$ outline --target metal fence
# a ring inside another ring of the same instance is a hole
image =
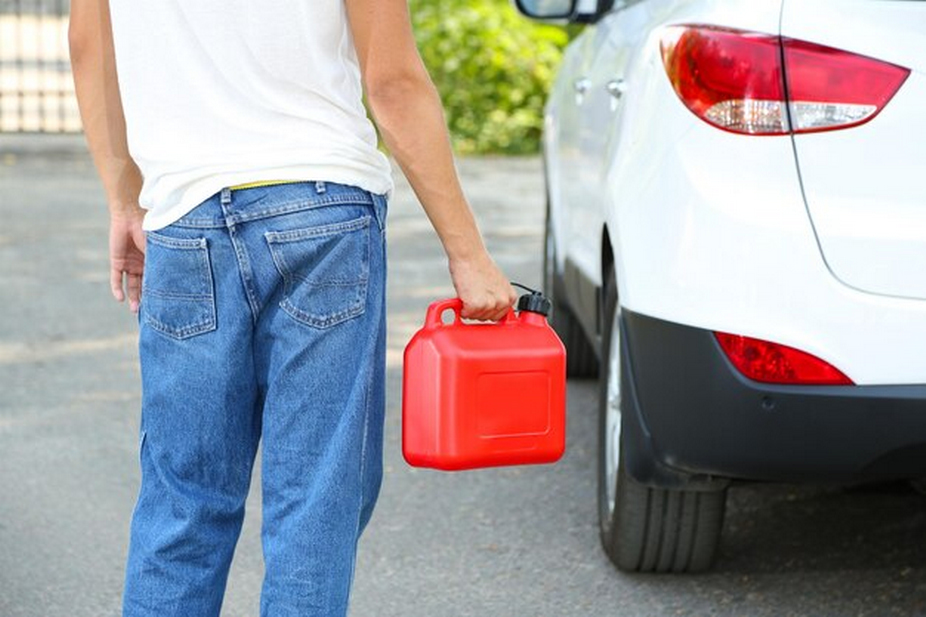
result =
[[[69,0],[0,0],[0,132],[75,132],[81,129],[68,56],[67,30]]]

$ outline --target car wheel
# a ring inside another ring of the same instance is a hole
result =
[[[549,321],[566,348],[567,376],[581,378],[592,378],[598,374],[598,360],[594,350],[568,305],[563,299],[560,290],[561,282],[557,280],[555,246],[548,208],[545,229],[545,245],[543,265],[544,275],[544,292],[554,305]]]
[[[620,307],[613,272],[607,272],[605,280],[605,331],[603,335],[602,368],[600,372],[599,413],[598,498],[601,542],[607,555],[619,569],[631,572],[699,572],[708,569],[712,563],[719,542],[724,513],[726,491],[704,492],[655,488],[638,483],[627,474],[623,454],[627,436],[622,432],[621,395],[621,364],[624,359],[621,344]]]

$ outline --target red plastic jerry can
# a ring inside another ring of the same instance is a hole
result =
[[[409,465],[447,470],[459,470],[483,467],[556,462],[565,450],[565,347],[545,319],[551,303],[538,292],[520,297],[517,314],[512,309],[504,320],[489,324],[464,323],[460,316],[462,302],[458,299],[439,300],[429,306],[424,327],[414,335],[404,352],[402,441],[404,456]],[[455,315],[452,323],[443,323],[442,315],[451,309]]]

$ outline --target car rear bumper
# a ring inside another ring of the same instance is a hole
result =
[[[763,384],[744,378],[727,360],[711,332],[641,315],[625,309],[622,313],[624,360],[622,364],[622,401],[625,463],[631,476],[646,484],[676,488],[710,489],[727,479],[796,482],[853,482],[880,479],[926,477],[926,385],[866,386],[783,386]]]

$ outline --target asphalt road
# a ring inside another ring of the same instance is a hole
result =
[[[595,384],[569,382],[567,455],[555,466],[490,470],[449,474],[411,469],[400,459],[399,422],[401,352],[431,300],[452,293],[440,249],[407,186],[400,184],[389,215],[390,271],[389,383],[385,485],[376,515],[363,540],[354,587],[352,617],[629,616],[926,615],[926,499],[900,485],[865,489],[773,487],[735,487],[731,492],[720,557],[714,572],[698,576],[628,576],[615,572],[599,549],[595,508]],[[136,323],[131,315],[109,299],[106,283],[106,223],[101,190],[79,139],[0,137],[0,617],[104,617],[118,615],[127,527],[137,488],[138,367],[135,355]],[[542,181],[538,159],[461,160],[461,173],[492,251],[509,276],[529,285],[539,283],[542,219]],[[256,485],[228,587],[224,617],[256,616],[261,575],[258,492]]]

